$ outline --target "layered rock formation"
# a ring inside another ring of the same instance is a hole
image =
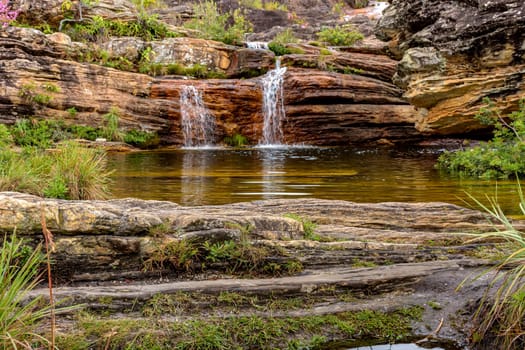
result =
[[[271,51],[238,47],[207,40],[181,37],[149,42],[134,38],[114,38],[96,45],[74,42],[66,35],[59,33],[46,35],[37,30],[11,27],[0,34],[0,68],[2,96],[0,106],[0,121],[12,124],[19,118],[31,116],[63,120],[67,122],[98,126],[104,124],[104,115],[112,110],[118,110],[121,128],[158,132],[164,143],[179,145],[183,143],[180,125],[180,89],[186,85],[192,85],[202,91],[205,104],[217,120],[216,140],[241,132],[254,144],[261,140],[263,122],[261,74],[273,68],[274,55]],[[347,52],[333,50],[330,55],[321,54],[319,47],[305,45],[301,48],[306,54],[285,56],[281,62],[289,67],[284,80],[284,99],[287,118],[284,123],[285,142],[328,145],[369,144],[380,142],[405,142],[422,137],[414,129],[414,110],[401,97],[402,91],[390,83],[396,63],[382,53],[382,48],[375,44]],[[206,72],[219,72],[230,79],[191,79],[179,76],[152,76],[106,67],[109,62],[121,62],[125,60],[132,65],[139,65],[144,52],[151,53],[150,63],[167,67],[172,64],[188,68],[195,66],[204,67]],[[78,62],[86,57],[100,55],[101,51],[106,58],[93,59],[100,64]],[[260,77],[248,79],[234,79],[255,74]]]
[[[184,319],[210,321],[210,317],[286,317],[292,320],[309,315],[338,315],[342,312],[368,310],[389,311],[417,306],[424,317],[415,321],[410,335],[423,337],[438,326],[440,318],[443,327],[438,338],[454,341],[459,347],[467,342],[461,325],[471,323],[470,317],[462,321],[457,312],[465,313],[471,300],[480,296],[487,281],[479,279],[456,294],[453,289],[466,277],[488,262],[471,256],[491,254],[493,243],[471,243],[458,233],[481,232],[488,229],[484,215],[475,211],[444,203],[409,204],[405,203],[360,204],[351,202],[308,199],[298,200],[272,200],[217,206],[187,207],[168,202],[128,199],[104,201],[70,201],[45,199],[20,193],[0,192],[0,234],[15,232],[27,242],[41,242],[43,221],[54,236],[55,250],[52,254],[56,299],[71,304],[82,303],[85,309],[105,312],[91,316],[100,322],[107,322],[106,316],[118,312],[118,318],[133,319],[144,317],[147,306],[162,308],[162,320]],[[240,242],[258,247],[271,254],[264,256],[266,277],[235,270],[235,262],[228,260],[225,267],[207,259],[175,269],[168,261],[177,261],[178,251],[163,256],[163,247],[180,241],[205,243],[210,246]],[[317,335],[331,334],[331,340],[346,340],[358,337],[341,331],[334,335],[323,328],[316,327]],[[318,225],[315,229],[316,240],[307,239],[305,224],[300,220],[311,220]],[[268,304],[300,299],[300,305],[275,309]],[[83,327],[59,320],[62,331],[73,333]],[[49,291],[44,288],[31,292],[30,297],[48,295]],[[235,297],[235,305],[223,304],[227,296]],[[153,259],[166,259],[165,265],[148,263]],[[293,270],[284,270],[293,261]],[[122,335],[127,335],[130,330],[122,330]]]
[[[422,246],[429,242],[454,242],[461,246],[462,236],[450,236],[451,232],[479,232],[487,229],[485,217],[478,212],[443,203],[411,204],[404,203],[362,204],[347,202],[309,199],[299,200],[274,200],[218,206],[185,207],[168,202],[127,199],[104,201],[72,201],[45,199],[25,194],[5,192],[0,194],[0,232],[10,233],[16,230],[18,235],[38,239],[42,231],[42,216],[55,237],[57,265],[55,271],[61,279],[74,280],[88,278],[86,274],[103,271],[113,278],[123,277],[128,273],[134,272],[139,275],[144,263],[152,253],[156,243],[185,239],[213,242],[239,239],[243,227],[250,227],[248,238],[300,253],[302,263],[311,266],[361,259],[383,262],[387,261],[400,263],[434,259],[436,254],[450,254],[453,258],[458,251],[426,251]],[[317,231],[326,242],[292,242],[304,239],[304,227],[300,222],[285,216],[290,212],[318,223]],[[156,228],[163,226],[165,231],[158,235],[154,234]],[[107,271],[107,264],[110,260],[115,271]],[[89,278],[100,278],[95,274]]]
[[[518,102],[525,94],[525,33],[522,29],[525,24],[525,3],[520,0],[473,1],[455,0],[432,2],[417,0],[393,0],[379,23],[377,34],[381,39],[388,40],[390,52],[401,60],[395,78],[395,83],[406,91],[404,95],[418,110],[419,114],[416,126],[421,132],[441,135],[469,133],[483,127],[472,119],[483,105],[482,99],[487,97],[493,100],[505,113],[518,108]]]

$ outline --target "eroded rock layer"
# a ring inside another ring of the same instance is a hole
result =
[[[525,95],[524,75],[525,71],[525,3],[520,0],[499,0],[493,1],[479,0],[467,1],[453,0],[434,2],[419,0],[393,0],[379,23],[377,34],[381,39],[390,41],[389,49],[401,61],[394,79],[397,85],[406,90],[404,95],[418,110],[419,114],[416,126],[422,132],[433,134],[464,134],[482,128],[473,118],[482,106],[484,97],[494,100],[504,113],[517,109],[519,100]]]
[[[149,201],[130,199],[103,201],[72,201],[45,199],[25,194],[5,192],[0,194],[0,232],[9,233],[16,231],[18,235],[39,241],[42,233],[42,217],[55,238],[56,250],[54,254],[55,272],[60,279],[75,280],[103,278],[101,272],[114,279],[131,274],[138,276],[144,271],[144,263],[162,243],[184,239],[202,242],[221,242],[238,239],[247,229],[250,241],[281,247],[274,259],[279,259],[283,251],[300,259],[303,265],[312,266],[344,264],[356,260],[403,263],[432,260],[441,255],[456,258],[461,250],[426,249],[424,244],[454,241],[461,246],[463,239],[457,232],[479,232],[488,228],[484,216],[475,211],[444,203],[406,204],[402,203],[359,204],[350,202],[309,199],[299,200],[273,200],[217,206],[185,207],[169,202]],[[317,231],[323,238],[322,242],[305,240],[305,228],[299,220],[288,217],[290,213],[317,223]]]
[[[152,63],[167,67],[171,64],[187,68],[199,66],[210,72],[219,72],[229,79],[191,79],[177,75],[163,75],[155,78],[145,74],[111,68],[100,59],[84,63],[76,61],[93,55],[94,48],[86,44],[72,42],[68,36],[61,33],[46,35],[34,29],[10,28],[0,34],[0,88],[3,92],[0,102],[0,122],[11,124],[20,118],[33,116],[93,126],[104,125],[104,114],[117,110],[121,127],[127,130],[134,129],[158,132],[164,143],[182,145],[180,90],[185,86],[192,85],[202,93],[204,103],[216,120],[215,140],[219,143],[224,137],[239,133],[255,144],[261,140],[263,127],[262,100],[264,73],[274,67],[274,54],[266,50],[242,48],[202,39],[176,38],[149,43],[133,38],[115,38],[102,44],[97,50],[102,50],[110,57],[124,59],[135,64],[147,46],[155,54],[151,57]],[[283,57],[283,65],[290,66],[284,77],[284,103],[287,116],[283,124],[285,142],[326,145],[372,144],[378,142],[405,142],[422,137],[413,127],[415,111],[402,97],[402,90],[390,83],[397,63],[380,53],[339,52],[329,56],[320,56],[318,48],[304,46],[312,53]],[[259,76],[247,79],[234,78],[247,74],[251,76],[255,71]]]

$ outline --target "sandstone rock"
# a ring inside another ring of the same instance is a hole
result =
[[[131,37],[120,37],[116,38],[111,38],[106,42],[99,44],[100,49],[107,51],[110,57],[121,57],[126,59],[132,62],[137,62],[141,59],[141,54],[145,49],[148,45],[144,41],[139,38]]]
[[[43,40],[29,45],[18,39],[0,39],[3,45],[14,49],[0,51],[1,75],[0,88],[3,92],[0,114],[5,122],[12,123],[18,118],[37,114],[42,117],[62,118],[67,122],[73,122],[86,125],[98,126],[104,123],[103,117],[113,106],[119,110],[120,122],[124,129],[160,131],[166,127],[166,120],[162,119],[160,111],[162,107],[154,101],[145,98],[149,93],[149,86],[153,78],[146,75],[121,71],[96,65],[79,63],[58,58],[66,54],[61,46],[49,41],[45,35],[38,37]],[[51,100],[46,104],[35,103],[30,94],[48,94]],[[44,84],[50,84],[57,87],[55,92],[48,91],[43,88]],[[79,112],[73,118],[66,110],[73,107]],[[28,96],[21,96],[22,89],[27,89]]]
[[[171,64],[176,63],[186,67],[190,67],[197,64],[202,65],[213,71],[221,71],[230,77],[242,76],[244,74],[253,75],[253,72],[265,72],[273,65],[274,57],[272,52],[264,50],[241,49],[218,42],[208,40],[189,38],[173,38],[151,43],[152,55],[151,59],[153,63],[166,64]]]
[[[402,141],[420,137],[413,127],[416,114],[412,107],[406,104],[400,97],[401,91],[391,84],[366,77],[348,74],[341,74],[311,70],[291,69],[285,74],[284,91],[284,98],[287,117],[283,125],[286,143],[302,142],[313,144],[336,145],[358,143],[371,143],[383,138]],[[216,140],[220,140],[226,136],[239,132],[246,136],[251,143],[258,143],[262,136],[263,117],[262,112],[262,87],[258,79],[234,81],[228,80],[193,81],[176,80],[169,78],[156,79],[152,86],[151,97],[157,99],[163,98],[171,126],[172,142],[182,142],[182,133],[180,126],[180,90],[185,85],[192,85],[201,91],[205,91],[203,98],[206,106],[216,118],[217,128]]]
[[[460,0],[431,3],[419,0],[401,1],[394,0],[381,19],[376,33],[382,40],[390,40],[390,52],[402,59],[394,80],[400,86],[406,90],[404,97],[419,110],[417,129],[425,133],[447,135],[471,133],[475,134],[477,130],[485,128],[473,119],[480,109],[484,97],[489,97],[501,108],[503,114],[518,109],[518,102],[525,93],[523,74],[525,67],[523,62],[525,35],[521,29],[525,24],[525,3],[519,0],[466,2]]]
[[[460,244],[464,239],[453,232],[479,232],[487,229],[485,217],[478,212],[443,203],[410,204],[400,203],[361,204],[348,202],[310,199],[298,200],[271,200],[218,206],[184,207],[168,202],[127,199],[103,201],[72,201],[45,199],[29,195],[4,191],[0,196],[0,232],[11,234],[15,229],[18,235],[34,241],[40,240],[42,213],[58,247],[53,259],[57,262],[56,273],[66,279],[78,279],[80,275],[107,270],[110,265],[113,278],[141,271],[145,260],[163,243],[183,239],[198,241],[219,242],[237,238],[244,233],[251,240],[273,246],[281,246],[288,255],[298,255],[306,266],[317,266],[321,264],[339,264],[347,260],[373,258],[375,262],[391,259],[397,262],[425,261],[434,259],[438,256],[451,256],[450,249],[421,250],[419,246],[431,241],[435,242],[455,240]],[[338,239],[332,243],[306,242],[300,245],[294,244],[293,240],[304,239],[304,228],[299,221],[284,216],[289,212],[319,223],[318,233],[326,239]],[[153,235],[154,230],[160,227],[164,230],[157,235]],[[327,251],[339,251],[326,255]]]
[[[329,55],[321,55],[318,51],[316,54],[286,55],[282,57],[282,64],[286,66],[306,67],[330,70],[345,73],[352,73],[382,80],[387,82],[391,82],[397,67],[397,61],[391,59],[384,55],[379,55],[367,53],[349,52],[338,53],[334,51]]]

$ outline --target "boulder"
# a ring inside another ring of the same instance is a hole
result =
[[[525,94],[524,72],[525,68],[525,34],[522,29],[525,24],[525,2],[518,0],[475,1],[450,0],[437,2],[418,0],[401,1],[393,0],[379,22],[376,33],[379,38],[389,42],[389,51],[396,57],[401,59],[394,80],[396,84],[404,89],[407,100],[418,109],[418,121],[415,128],[424,133],[444,135],[467,134],[476,135],[486,129],[473,118],[482,106],[484,97],[492,99],[501,109],[503,114],[518,109],[519,101]]]

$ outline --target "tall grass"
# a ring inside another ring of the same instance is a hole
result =
[[[104,152],[96,149],[83,147],[73,142],[65,142],[57,148],[56,154],[54,154],[55,162],[51,168],[50,174],[55,181],[63,182],[66,189],[65,198],[70,199],[107,199],[110,191],[109,186],[111,182],[110,176],[113,171],[106,170],[106,156]]]
[[[525,233],[516,229],[513,223],[505,214],[494,198],[488,198],[488,204],[486,205],[471,197],[475,202],[487,215],[496,230],[492,232],[477,234],[473,240],[504,240],[513,246],[514,250],[507,255],[496,265],[482,273],[479,277],[487,275],[493,276],[477,310],[474,317],[475,325],[473,336],[473,341],[479,341],[491,335],[495,335],[497,343],[505,349],[523,349],[525,345]],[[520,185],[518,183],[519,200],[519,208],[525,216],[525,199]],[[465,280],[460,286],[469,282]]]
[[[0,349],[32,349],[34,344],[48,344],[47,340],[35,332],[39,321],[50,315],[50,306],[41,307],[41,298],[36,298],[28,302],[24,301],[30,291],[36,287],[39,282],[39,268],[44,261],[44,257],[39,247],[30,252],[20,239],[13,235],[10,240],[4,237],[0,254]]]
[[[104,152],[94,149],[83,147],[73,142],[65,142],[51,152],[47,151],[29,148],[19,153],[9,150],[0,151],[0,191],[16,191],[53,198],[74,199],[104,199],[109,197],[111,178],[111,171],[106,170],[106,157]]]

